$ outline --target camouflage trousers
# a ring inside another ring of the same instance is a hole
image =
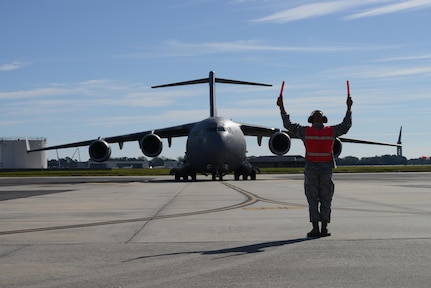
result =
[[[309,206],[309,212],[310,222],[317,222],[321,221],[329,223],[331,218],[331,204],[334,192],[334,185],[332,171],[333,163],[329,162],[319,163],[306,161],[304,174],[305,176],[304,184],[305,192]]]

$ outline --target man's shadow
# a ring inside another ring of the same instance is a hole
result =
[[[242,246],[222,249],[215,250],[201,251],[180,252],[161,254],[142,256],[135,258],[123,261],[123,263],[128,262],[150,258],[154,258],[158,257],[169,256],[183,255],[190,254],[213,255],[227,255],[222,257],[217,257],[220,258],[238,256],[247,254],[251,254],[264,252],[266,248],[270,248],[299,243],[317,239],[315,238],[299,238],[297,239],[285,240],[260,243]],[[233,254],[229,256],[228,254]]]

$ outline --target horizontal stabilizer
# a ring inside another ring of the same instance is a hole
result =
[[[159,85],[150,87],[152,88],[156,88],[171,87],[175,86],[190,85],[196,84],[207,83],[209,82],[209,80],[208,78],[205,78],[201,79],[187,81],[174,83]]]
[[[210,78],[202,78],[204,79],[199,79],[187,81],[173,83],[154,86],[150,87],[153,88],[158,88],[169,87],[178,86],[189,85],[206,83],[210,83]],[[216,78],[215,77],[215,81],[216,83],[235,84],[245,85],[262,86],[270,87],[273,85],[269,84],[252,82],[235,80],[230,79]]]
[[[208,78],[199,79],[180,82],[165,84],[150,87],[153,88],[158,88],[178,86],[198,84],[209,83],[210,113],[210,117],[215,117],[217,113],[216,114],[215,95],[215,83],[236,84],[243,85],[264,86],[268,87],[273,85],[268,84],[252,82],[235,80],[230,79],[216,78],[214,71],[210,71]]]
[[[215,82],[219,83],[234,84],[248,85],[261,86],[271,87],[273,85],[269,84],[259,83],[243,81],[227,79],[217,78],[215,78]]]

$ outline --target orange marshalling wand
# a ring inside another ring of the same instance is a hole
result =
[[[282,81],[281,90],[280,91],[280,95],[278,96],[283,97],[284,83],[286,82]]]
[[[347,84],[347,94],[349,98],[350,96],[350,87],[348,79],[346,82]]]

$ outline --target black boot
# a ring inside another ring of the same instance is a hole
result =
[[[308,234],[307,232],[307,237],[310,238],[319,238],[320,236],[320,234],[318,222],[312,222],[313,226],[313,228]]]
[[[326,221],[322,221],[322,226],[320,234],[320,237],[326,237],[331,236],[331,233],[328,232],[327,226],[328,222]]]

